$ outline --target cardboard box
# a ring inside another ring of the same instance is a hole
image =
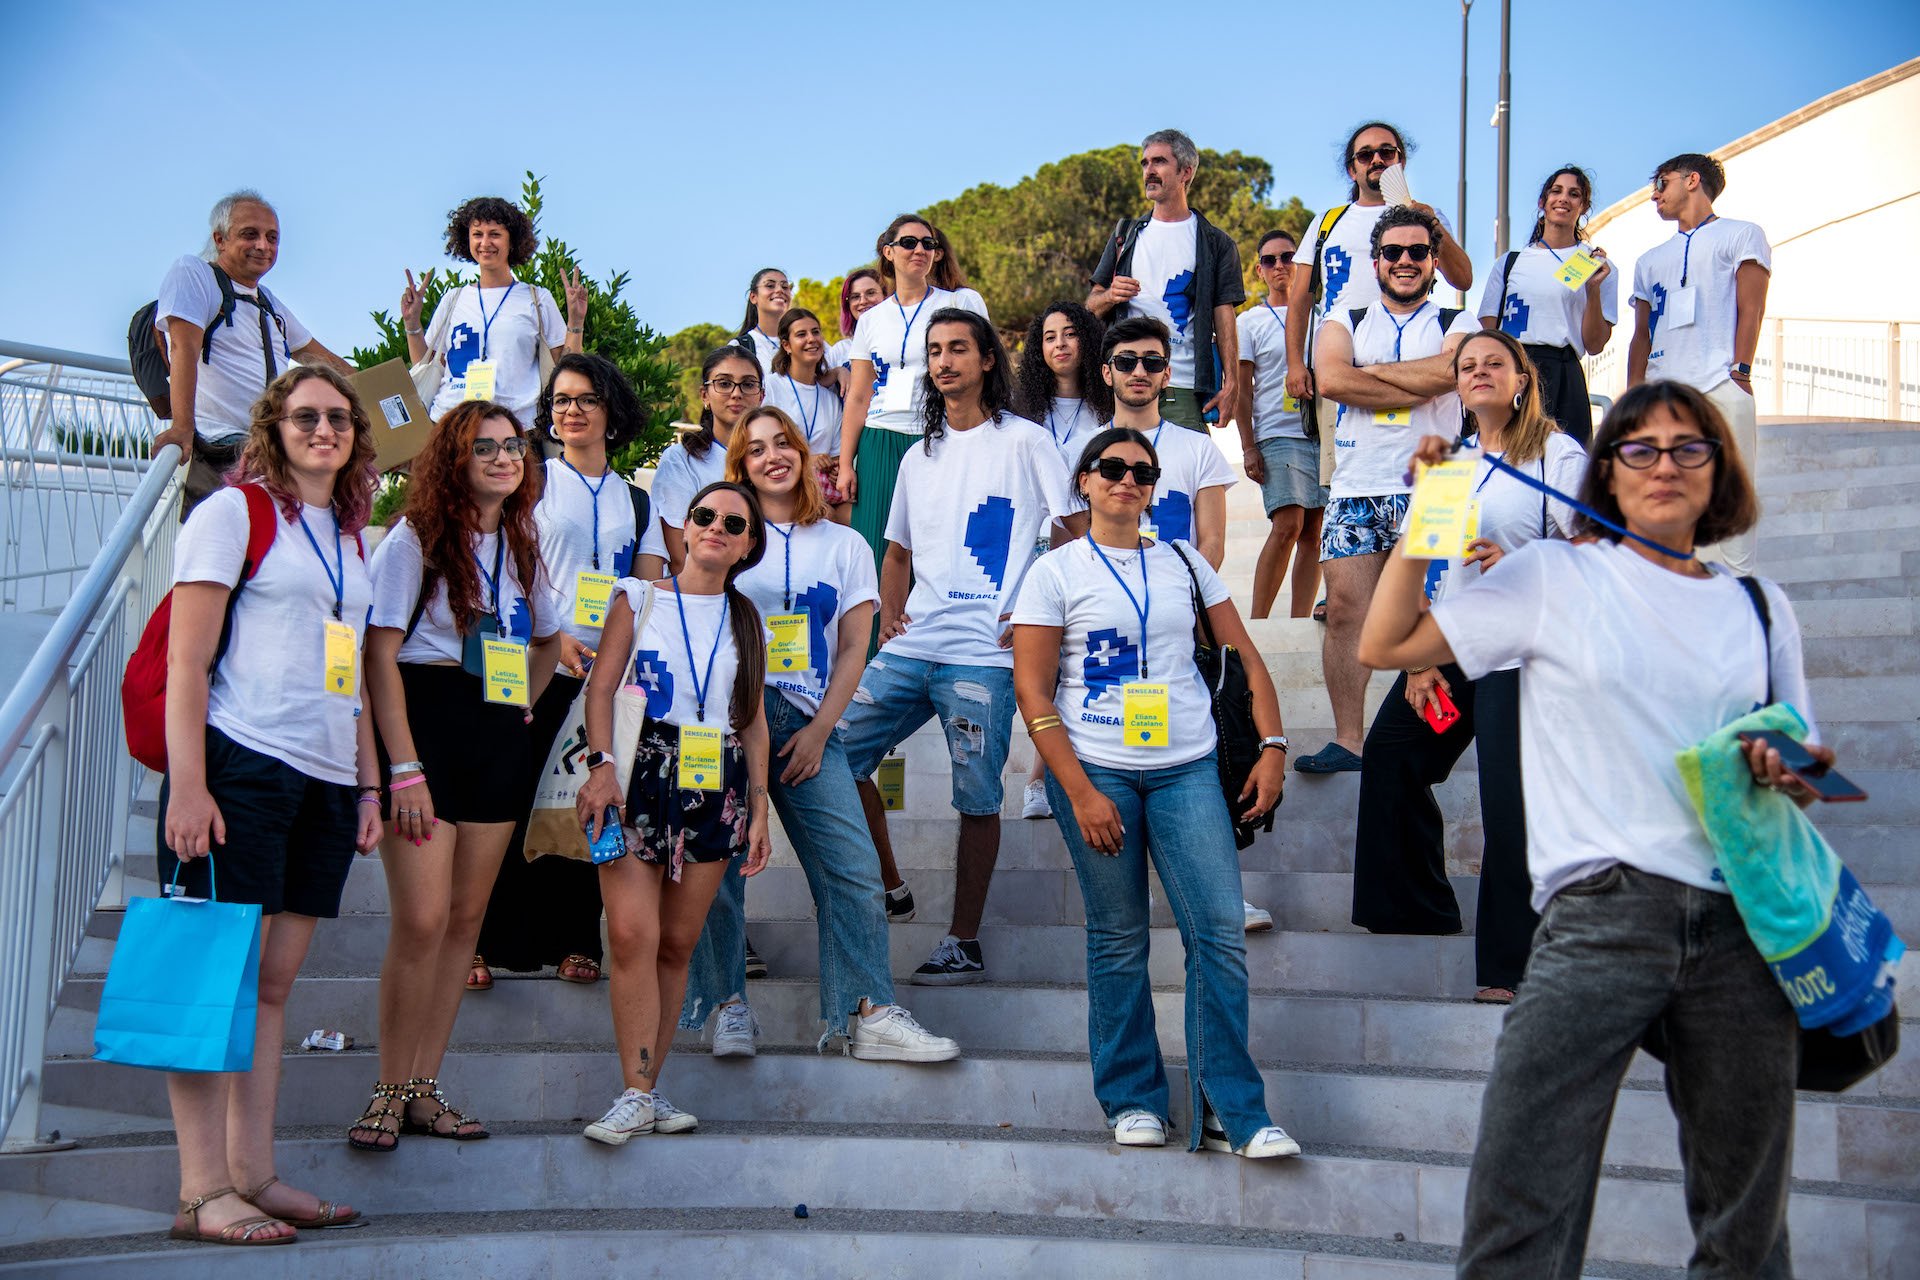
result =
[[[350,380],[361,400],[373,429],[378,469],[385,472],[409,462],[424,446],[433,425],[414,387],[407,363],[397,358],[350,375]]]

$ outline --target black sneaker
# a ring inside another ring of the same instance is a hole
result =
[[[987,976],[979,940],[960,940],[948,935],[938,944],[927,961],[914,971],[910,979],[913,984],[941,986],[964,985],[985,981]]]
[[[745,976],[749,979],[765,979],[768,975],[768,967],[752,946],[748,937],[745,947]]]
[[[895,889],[886,891],[886,912],[889,923],[906,923],[913,920],[916,912],[916,904],[909,887],[904,882]]]

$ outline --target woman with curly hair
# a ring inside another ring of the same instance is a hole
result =
[[[1046,427],[1067,465],[1074,465],[1086,440],[1113,417],[1112,389],[1101,376],[1099,358],[1105,326],[1090,310],[1075,302],[1062,300],[1051,303],[1029,326],[1016,373],[1015,410],[1019,415]]]
[[[563,354],[539,402],[535,424],[561,451],[543,461],[541,495],[534,512],[541,556],[559,604],[560,662],[532,717],[530,791],[536,788],[548,754],[583,683],[585,664],[598,648],[611,580],[636,574],[649,579],[658,575],[666,559],[657,524],[648,518],[637,528],[635,512],[645,510],[647,499],[611,469],[608,455],[640,434],[646,415],[626,376],[610,361],[596,354]],[[500,866],[467,983],[469,990],[491,989],[493,966],[524,973],[553,965],[559,979],[588,985],[599,980],[602,955],[599,884],[590,863],[552,856],[529,861],[523,856],[528,817],[522,814]]]
[[[521,422],[529,419],[551,365],[564,351],[581,352],[589,295],[576,269],[565,281],[567,304],[564,323],[550,293],[541,285],[517,280],[514,271],[531,260],[539,244],[531,218],[514,204],[497,196],[473,197],[450,212],[444,249],[449,257],[476,265],[477,281],[453,288],[441,298],[429,327],[421,326],[426,289],[409,271],[399,306],[411,363],[417,364],[431,356],[444,364],[444,377],[427,413],[436,423],[465,399],[488,400],[508,408]]]
[[[373,430],[350,384],[330,368],[298,365],[275,379],[252,408],[250,432],[229,485],[196,507],[177,537],[166,711],[168,765],[159,800],[158,876],[192,895],[225,901],[260,905],[263,915],[253,1069],[227,1074],[168,1074],[168,1087],[181,1162],[180,1211],[170,1235],[237,1246],[291,1243],[298,1228],[344,1225],[359,1214],[281,1182],[275,1174],[273,1129],[287,1000],[319,918],[335,918],[353,854],[370,852],[379,837],[379,774],[370,722],[359,713],[360,627],[373,594],[359,548],[375,485]],[[241,589],[251,526],[263,518],[275,521],[275,537]]]
[[[373,602],[366,653],[374,722],[389,778],[386,816],[394,824],[381,845],[392,919],[380,984],[380,1078],[367,1111],[349,1130],[349,1143],[362,1150],[392,1151],[401,1132],[467,1141],[489,1136],[483,1125],[447,1105],[435,1079],[453,1026],[491,888],[516,822],[528,807],[533,766],[529,708],[544,694],[560,652],[556,602],[541,560],[534,514],[541,481],[525,462],[529,439],[510,411],[488,401],[458,404],[435,428],[413,465],[406,510],[372,558]]]

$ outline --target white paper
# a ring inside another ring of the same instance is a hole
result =
[[[1380,188],[1386,204],[1393,206],[1406,206],[1412,204],[1413,200],[1403,164],[1394,164],[1383,171],[1380,178]]]

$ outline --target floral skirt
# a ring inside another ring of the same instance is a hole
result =
[[[743,747],[731,733],[723,740],[721,785],[717,791],[682,789],[678,784],[678,726],[650,720],[641,733],[627,798],[630,852],[643,861],[667,866],[670,877],[678,882],[683,864],[725,861],[746,848],[749,811],[747,801],[748,775]]]

